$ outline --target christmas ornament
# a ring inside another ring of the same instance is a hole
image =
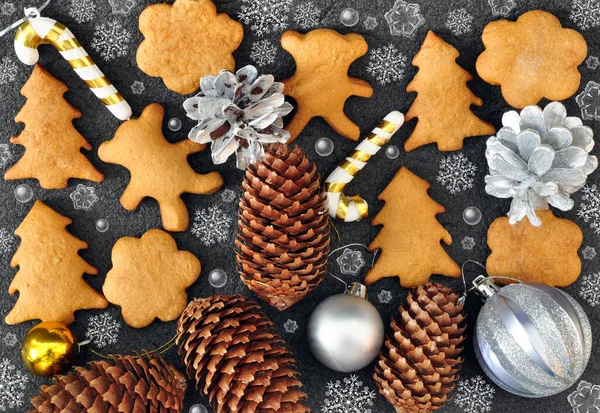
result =
[[[525,397],[546,397],[560,393],[575,384],[586,368],[591,354],[592,336],[590,323],[583,309],[573,298],[563,291],[546,285],[533,283],[511,284],[501,288],[494,284],[490,278],[481,275],[473,283],[478,293],[486,299],[477,319],[474,340],[476,356],[487,375],[499,386],[509,392]]]
[[[301,149],[279,144],[266,146],[264,160],[247,168],[242,185],[243,192],[239,205],[239,229],[236,234],[236,257],[240,276],[243,282],[262,299],[281,311],[293,305],[318,286],[325,276],[330,242],[325,196],[321,192],[320,177],[314,164]]]
[[[302,404],[308,396],[301,390],[302,384],[299,380],[293,357],[284,346],[283,341],[274,331],[272,322],[265,317],[256,303],[239,295],[218,295],[213,297],[194,299],[188,306],[179,320],[177,342],[180,346],[179,350],[189,378],[195,381],[200,394],[208,397],[211,406],[215,412],[308,412],[311,410]]]
[[[410,292],[406,301],[392,319],[375,371],[374,378],[381,393],[397,412],[432,412],[440,408],[450,399],[447,395],[454,389],[463,360],[460,356],[463,346],[465,328],[463,305],[459,303],[459,296],[448,287],[435,283],[428,283]]]
[[[45,377],[51,377],[57,374],[63,373],[79,360],[79,345],[75,337],[65,324],[53,321],[46,321],[37,325],[30,330],[25,337],[21,345],[21,353],[25,365],[30,372],[38,376]]]
[[[319,304],[314,310],[310,317],[307,328],[307,340],[312,354],[324,365],[333,370],[343,372],[351,372],[359,370],[371,363],[380,351],[384,336],[384,328],[382,319],[375,307],[366,299],[367,295],[366,287],[359,283],[353,283],[351,288],[348,292],[331,296]]]
[[[404,122],[404,115],[396,110],[388,114],[356,148],[351,155],[344,160],[327,178],[324,186],[324,190],[327,196],[327,202],[330,216],[347,222],[356,222],[368,216],[368,206],[365,200],[359,196],[346,196],[343,192],[345,188],[364,167],[369,160],[385,145],[400,128]]]
[[[588,176],[598,167],[597,157],[588,155],[594,146],[593,131],[590,127],[583,126],[580,118],[567,116],[566,108],[559,102],[550,102],[543,110],[535,105],[525,107],[520,113],[513,111],[506,112],[502,119],[503,127],[496,135],[489,138],[487,142],[486,156],[491,173],[486,176],[486,193],[501,198],[513,198],[509,213],[510,223],[514,224],[527,216],[532,224],[539,227],[542,223],[535,211],[549,208],[548,204],[564,211],[572,209],[575,202],[569,196],[584,186]]]
[[[53,383],[40,387],[40,395],[30,399],[34,407],[29,413],[112,412],[151,412],[178,413],[182,411],[186,384],[184,376],[159,355],[148,353],[143,356],[129,356],[115,355],[110,357],[110,361],[92,361],[85,367],[77,367],[74,372],[55,377]]]
[[[55,47],[80,77],[90,88],[95,95],[99,98],[115,117],[121,120],[128,120],[132,114],[130,106],[97,66],[70,30],[60,23],[52,19],[39,16],[42,9],[30,8],[25,9],[25,16],[22,23],[16,31],[14,43],[15,51],[20,61],[28,65],[35,65],[39,59],[38,45],[43,44],[50,44]]]
[[[223,164],[235,151],[237,160],[237,167],[242,170],[253,163],[260,161],[264,154],[263,144],[276,143],[285,143],[289,138],[289,132],[283,129],[283,117],[292,111],[292,105],[284,101],[283,84],[275,81],[272,75],[259,75],[255,67],[248,65],[238,70],[235,74],[227,70],[221,70],[218,76],[205,76],[200,80],[201,92],[197,95],[186,100],[183,105],[189,118],[197,120],[198,124],[190,131],[188,136],[192,141],[205,144],[211,143],[212,159],[215,164]]]

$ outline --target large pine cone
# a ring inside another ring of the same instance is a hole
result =
[[[395,407],[397,412],[408,412],[423,413],[432,412],[440,408],[449,400],[448,393],[454,389],[463,360],[459,355],[463,348],[465,325],[464,321],[463,306],[458,304],[459,296],[449,288],[436,283],[427,283],[408,294],[407,300],[393,319],[375,370],[374,378],[382,394]]]
[[[28,413],[73,413],[77,412],[136,413],[146,412],[159,413],[177,413],[182,410],[186,384],[184,376],[160,356],[148,354],[144,357],[136,358],[129,356],[112,356],[111,362],[103,360],[88,363],[87,368],[77,367],[73,373],[54,377],[54,384],[41,386],[40,396],[33,397],[31,401],[35,408]]]
[[[179,353],[187,369],[188,378],[195,379],[199,392],[209,398],[211,405],[216,413],[242,412],[263,413],[302,413],[311,411],[301,403],[308,396],[301,390],[302,384],[298,378],[299,374],[296,370],[293,357],[284,346],[284,342],[273,330],[272,323],[260,311],[260,307],[254,302],[239,295],[228,296],[219,295],[193,300],[179,318],[177,343],[180,344]]]
[[[267,146],[262,162],[248,167],[242,186],[243,192],[239,206],[239,230],[236,234],[236,255],[242,281],[263,300],[280,310],[290,307],[319,285],[326,273],[330,238],[325,195],[321,192],[320,177],[314,165],[300,148],[277,144]]]

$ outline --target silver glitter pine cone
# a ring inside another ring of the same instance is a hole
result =
[[[550,205],[564,211],[572,209],[575,203],[569,196],[584,186],[588,175],[598,167],[597,157],[588,155],[594,146],[593,132],[591,128],[583,125],[580,118],[567,116],[566,109],[560,102],[551,102],[543,110],[535,105],[525,107],[520,113],[513,111],[506,112],[502,119],[503,127],[487,141],[486,157],[491,172],[485,178],[487,193],[500,198],[513,198],[509,213],[510,223],[514,224],[527,216],[531,224],[541,227],[541,221],[534,211],[544,209],[548,209]]]

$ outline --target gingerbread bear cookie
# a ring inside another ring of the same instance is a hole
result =
[[[485,82],[501,86],[502,93],[507,103],[519,109],[536,104],[544,97],[550,100],[561,101],[573,95],[579,88],[581,76],[577,68],[587,57],[587,43],[581,34],[571,29],[563,28],[560,22],[553,14],[540,10],[534,10],[521,15],[516,22],[501,20],[489,23],[483,31],[482,40],[486,49],[478,58],[476,64],[477,72]]]
[[[297,110],[290,124],[286,127],[291,137],[288,143],[293,141],[313,117],[321,117],[339,134],[351,140],[357,140],[360,135],[359,127],[344,114],[345,101],[351,96],[371,97],[373,93],[371,86],[364,80],[348,77],[349,65],[368,51],[368,45],[362,36],[352,33],[344,35],[330,29],[317,29],[304,34],[293,31],[287,31],[282,35],[281,42],[283,48],[292,54],[296,63],[296,72],[292,77],[284,81],[284,94],[293,97],[296,101]]]
[[[182,193],[205,194],[213,194],[224,184],[221,176],[217,171],[202,175],[196,173],[187,162],[187,157],[204,149],[205,145],[193,142],[187,138],[174,144],[169,143],[162,134],[163,108],[155,102],[144,109],[140,118],[125,122],[117,130],[113,139],[102,144],[99,149],[99,156],[103,161],[121,165],[130,170],[131,179],[121,198],[121,204],[128,210],[134,210],[145,196],[158,200],[164,228],[170,231],[185,231],[189,224],[189,215],[185,204],[181,198]]]
[[[145,38],[138,48],[136,59],[141,70],[150,76],[161,77],[168,89],[183,94],[190,94],[199,88],[201,78],[208,75],[217,75],[221,69],[235,70],[235,61],[231,53],[239,47],[243,37],[243,28],[241,24],[231,19],[227,14],[217,13],[215,5],[209,0],[176,0],[173,5],[167,4],[156,4],[148,6],[141,14],[139,20],[139,28]]]

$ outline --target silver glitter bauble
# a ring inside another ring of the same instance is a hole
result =
[[[479,314],[475,327],[474,340],[476,356],[486,374],[499,386],[507,391],[520,396],[534,398],[551,396],[560,393],[575,384],[585,370],[591,354],[592,334],[589,320],[581,306],[570,296],[559,289],[541,284],[511,284],[500,288],[483,275],[473,281],[477,289],[483,296],[488,297]]]
[[[316,358],[324,365],[333,370],[343,372],[353,372],[361,369],[371,363],[380,351],[384,338],[384,327],[382,319],[375,307],[366,298],[366,286],[354,282],[349,293],[331,296],[317,306],[310,317],[307,328],[307,335],[309,347]]]

